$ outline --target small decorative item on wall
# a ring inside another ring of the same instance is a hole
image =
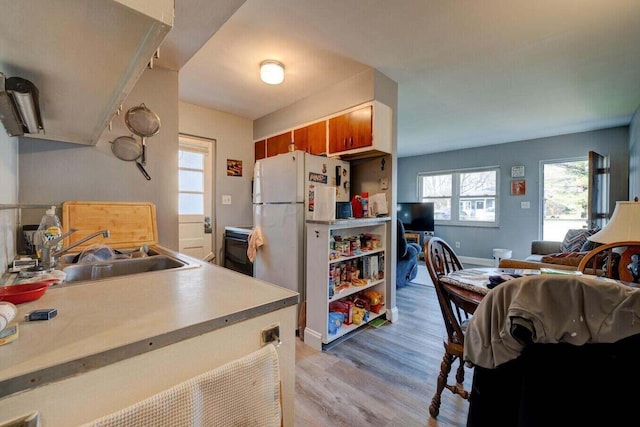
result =
[[[511,195],[525,195],[526,191],[526,181],[524,180],[511,180]]]
[[[513,166],[511,169],[511,177],[513,178],[524,177],[525,175],[525,171],[524,166]]]
[[[242,175],[242,160],[237,160],[227,159],[227,176],[232,176],[241,177]]]

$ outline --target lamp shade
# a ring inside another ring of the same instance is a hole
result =
[[[588,240],[604,244],[629,241],[640,241],[640,202],[624,201],[617,201],[614,211],[608,223],[603,229],[589,237]]]
[[[260,70],[260,76],[262,81],[268,84],[274,85],[282,83],[284,80],[284,65],[277,61],[268,60],[261,63]]]

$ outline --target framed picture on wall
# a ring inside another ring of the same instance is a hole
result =
[[[526,181],[524,180],[511,180],[511,195],[518,196],[527,194],[526,193]]]
[[[525,176],[525,170],[523,165],[519,166],[513,166],[511,169],[511,177],[514,178],[521,178]]]
[[[242,165],[242,161],[240,160],[227,159],[227,176],[241,177],[242,175],[243,170]]]

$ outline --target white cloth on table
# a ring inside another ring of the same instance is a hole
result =
[[[509,280],[492,289],[482,300],[469,323],[465,336],[464,351],[464,360],[478,366],[491,369],[518,357],[524,348],[524,344],[515,339],[511,334],[512,325],[516,322],[521,326],[526,324],[531,330],[533,343],[567,343],[575,345],[590,343],[611,343],[640,333],[640,289],[589,276],[539,275]]]
[[[130,427],[143,426],[166,427],[218,426],[253,426],[276,427],[281,425],[282,413],[280,394],[280,378],[277,352],[271,343],[261,349],[206,373],[193,378],[126,408],[83,425],[83,427]]]

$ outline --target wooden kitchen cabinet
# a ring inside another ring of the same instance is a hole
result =
[[[266,158],[266,140],[259,140],[261,141],[256,141],[254,144],[254,155],[255,161]]]
[[[269,157],[288,152],[288,148],[293,139],[292,132],[293,131],[289,131],[266,139],[266,153],[267,157]]]
[[[329,120],[329,152],[334,153],[346,151],[363,147],[371,146],[373,141],[372,132],[372,120],[373,116],[372,111],[372,106],[368,106],[334,117]]]
[[[370,156],[371,154],[392,153],[392,119],[391,108],[379,102],[375,101],[367,105],[354,108],[329,119],[328,127],[329,141],[329,155],[349,155],[353,158]]]
[[[311,154],[315,154],[317,155],[327,153],[326,143],[327,139],[326,120],[299,128],[294,130],[294,141],[298,150],[302,150]]]
[[[288,152],[290,143],[293,141],[297,150],[305,151],[311,154],[342,158],[348,160],[379,156],[392,153],[392,141],[393,115],[390,107],[375,100],[320,119],[316,122],[290,130],[263,140],[254,141],[255,156],[256,160]]]

